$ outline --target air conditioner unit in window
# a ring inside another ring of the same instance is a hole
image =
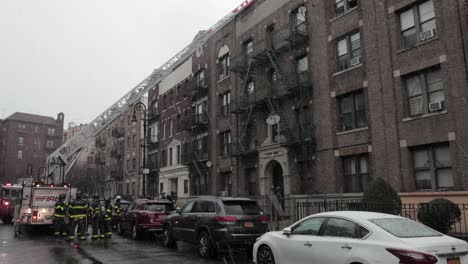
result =
[[[361,63],[361,56],[357,56],[357,57],[352,58],[350,62],[351,66],[355,66]]]
[[[441,102],[430,103],[429,106],[429,111],[432,112],[436,112],[444,110],[445,106],[444,108],[444,101],[439,101]]]
[[[228,191],[221,191],[220,194],[221,197],[227,197],[228,195]]]
[[[436,29],[431,29],[420,33],[420,39],[421,41],[425,41],[430,39],[434,37],[436,33]]]

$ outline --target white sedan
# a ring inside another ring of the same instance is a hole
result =
[[[299,221],[282,231],[269,232],[257,239],[253,249],[254,262],[258,264],[394,264],[400,263],[409,264],[433,264],[437,263],[450,264],[468,264],[468,242],[444,235],[426,226],[405,218],[392,215],[368,212],[347,211],[345,212],[331,212],[312,215]]]

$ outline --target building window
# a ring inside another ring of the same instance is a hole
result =
[[[228,116],[230,113],[231,94],[229,91],[221,96],[221,116]]]
[[[416,184],[416,190],[452,190],[454,186],[454,182],[452,172],[452,165],[449,145],[446,144],[442,145],[433,145],[412,149],[414,175]]]
[[[205,69],[201,69],[203,70],[198,71],[195,75],[196,86],[197,88],[201,88],[206,87],[205,82]]]
[[[307,10],[305,6],[301,6],[295,10],[293,14],[294,24],[294,29],[295,31],[303,34],[307,34],[307,30],[306,19],[307,18],[306,14],[306,10]]]
[[[177,164],[181,164],[181,146],[179,145],[177,145],[177,152],[176,155],[177,153],[176,161],[177,159]]]
[[[54,148],[54,141],[52,140],[47,140],[46,143],[46,147],[49,149]]]
[[[169,121],[169,126],[170,124],[169,129],[169,136],[172,137],[173,133],[173,121],[171,118]]]
[[[308,57],[306,56],[304,56],[297,59],[296,64],[296,72],[298,80],[298,84],[308,84],[309,82],[309,72]]]
[[[18,143],[22,145],[23,143],[24,145],[24,137],[20,136],[18,139]]]
[[[151,142],[153,143],[158,142],[159,126],[159,122],[157,122],[153,124],[151,128]]]
[[[164,191],[164,185],[161,181],[159,188],[160,188],[160,193],[163,193]]]
[[[229,54],[227,54],[219,59],[220,65],[219,71],[220,69],[219,76],[219,80],[221,80],[228,77],[229,76],[230,60]]]
[[[167,165],[167,160],[166,151],[167,150],[163,149],[161,155],[161,165],[162,167],[166,167]]]
[[[133,171],[137,170],[137,165],[136,160],[134,157],[132,160],[132,167]]]
[[[189,190],[188,180],[184,180],[184,194],[188,194]]]
[[[344,172],[345,188],[345,192],[350,193],[358,193],[365,192],[368,188],[370,180],[369,159],[368,153],[363,155],[359,155],[346,157],[343,158]]]
[[[133,195],[137,196],[136,185],[136,183],[134,182],[132,182],[132,195]]]
[[[253,40],[251,39],[247,40],[249,41],[244,42],[243,46],[244,54],[245,57],[247,61],[251,59],[253,55]]]
[[[245,95],[248,95],[246,96],[253,94],[255,91],[255,80],[251,78],[252,79],[247,80],[247,84],[245,88],[246,89],[245,91]]]
[[[176,133],[180,131],[181,129],[181,119],[180,114],[177,114],[176,117],[175,131]]]
[[[443,84],[441,76],[441,72],[440,68],[433,68],[403,77],[404,84],[405,84],[407,100],[407,111],[410,116],[414,116],[432,112],[440,111],[445,109],[445,97]]]
[[[430,0],[414,6],[412,8],[401,13],[400,14],[401,48],[410,48],[415,46],[419,43],[423,42],[434,37],[436,33],[436,27],[435,14],[434,9],[433,0]]]
[[[137,140],[136,135],[134,135],[132,136],[133,140],[133,146],[132,144],[133,148],[135,148],[137,144]]]
[[[361,52],[360,33],[359,32],[352,34],[348,35],[338,40],[336,45],[337,55],[337,65],[338,71],[341,71],[357,65],[361,64]]]
[[[17,154],[17,158],[21,160],[22,158],[23,160],[23,150],[18,150]]]
[[[21,123],[20,124],[19,122],[18,127],[20,130],[25,130],[26,129],[26,125]]]
[[[166,123],[164,122],[162,122],[162,130],[163,134],[162,132],[162,138],[165,139],[166,137]]]
[[[227,132],[220,133],[220,148],[221,156],[226,156],[230,154],[231,136],[231,132],[229,131],[225,131]]]
[[[163,95],[162,104],[162,109],[166,109],[167,105],[167,98],[166,94]]]
[[[131,164],[129,158],[127,161],[127,171],[131,171]]]
[[[130,149],[130,144],[131,140],[130,142],[130,137],[127,137],[127,148]]]
[[[55,136],[55,129],[53,128],[48,128],[48,135],[51,136]]]
[[[207,99],[196,106],[196,122],[199,123],[206,123],[207,121]]]
[[[173,164],[173,148],[169,148],[169,166],[172,166]]]
[[[231,173],[229,172],[225,173],[221,173],[221,191],[227,192],[225,194],[228,196],[232,195],[232,180]]]
[[[345,131],[359,128],[366,127],[367,125],[366,107],[364,94],[363,90],[358,92],[349,94],[342,96],[338,98],[339,110],[339,126],[341,131]]]
[[[358,6],[357,0],[333,0],[334,2],[334,15],[337,16],[341,15],[350,10]]]

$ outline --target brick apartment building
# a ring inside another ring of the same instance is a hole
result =
[[[127,111],[114,121],[97,136],[95,141],[96,149],[95,161],[97,169],[97,177],[104,180],[104,195],[111,198],[117,194],[121,194],[136,197],[142,197],[142,150],[141,146],[143,137],[142,116],[138,111],[136,115],[137,121],[133,122],[134,107],[132,105]],[[147,104],[146,98],[142,98],[142,102]]]
[[[8,181],[15,182],[20,178],[31,177],[38,177],[45,172],[46,162],[46,157],[60,146],[62,142],[64,119],[64,113],[59,113],[56,118],[24,113],[20,113],[16,112],[0,122],[0,182],[4,182]]]
[[[373,1],[369,0],[303,1],[257,1],[211,38],[218,65],[214,85],[217,95],[231,93],[229,125],[223,125],[218,118],[218,148],[209,148],[214,152],[219,151],[217,180],[210,184],[217,187],[213,193],[224,191],[234,195],[279,192],[283,194],[363,192],[372,177],[383,177],[400,191],[468,190],[468,150],[467,119],[463,116],[468,113],[467,58],[468,31],[464,15],[463,1]],[[224,61],[229,61],[231,74],[226,78]],[[222,96],[214,97],[212,103],[222,107]]]

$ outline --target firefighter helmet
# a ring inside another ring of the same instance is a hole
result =
[[[65,194],[60,194],[59,197],[60,200],[64,200],[66,196]]]
[[[121,200],[121,196],[119,195],[117,195],[115,199],[116,201],[120,201]]]

